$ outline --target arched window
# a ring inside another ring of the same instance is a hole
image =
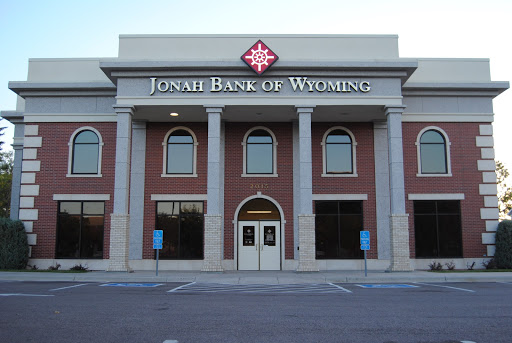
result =
[[[276,169],[276,147],[277,143],[272,132],[267,129],[262,127],[258,127],[253,129],[247,133],[242,144],[244,145],[244,174],[241,176],[253,176],[257,175],[266,176],[277,176]]]
[[[451,176],[449,156],[449,142],[446,133],[439,128],[429,127],[422,130],[418,136],[417,144],[418,152],[419,175],[424,176],[433,175],[437,176],[441,175],[446,176]]]
[[[90,127],[84,127],[75,131],[71,137],[69,144],[69,153],[68,176],[101,176],[101,159],[103,142],[98,131]]]
[[[164,147],[164,164],[162,176],[196,176],[196,151],[197,141],[193,132],[187,128],[181,127],[177,127],[172,130],[166,135],[166,139],[163,143]]]
[[[323,176],[357,176],[355,158],[356,152],[355,148],[357,144],[356,143],[353,134],[348,129],[341,127],[335,127],[327,131],[324,135],[322,143],[323,149]]]

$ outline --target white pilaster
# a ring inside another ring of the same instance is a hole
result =
[[[403,152],[402,125],[402,121],[401,117],[405,107],[403,106],[395,106],[393,107],[385,107],[385,111],[387,118],[388,142],[389,166],[390,192],[390,244],[391,252],[390,271],[411,271],[409,243],[409,238],[408,215],[405,210],[405,196],[404,175]]]
[[[207,184],[207,214],[205,215],[204,256],[202,271],[215,272],[219,272],[223,270],[221,263],[222,257],[222,227],[223,229],[222,202],[221,161],[223,160],[220,155],[221,153],[221,117],[224,106],[204,106],[208,116],[208,161]]]
[[[299,239],[299,263],[297,271],[304,272],[319,271],[316,261],[315,242],[315,217],[312,212],[312,153],[311,130],[311,117],[315,106],[296,106],[299,122],[299,194],[300,198],[299,205],[298,223]]]
[[[132,122],[132,117],[136,107],[124,105],[113,105],[117,115],[116,157],[115,169],[114,208],[111,217],[109,261],[109,265],[106,271],[130,271],[128,262],[129,254],[129,229],[130,225],[129,206],[130,180],[130,167]]]

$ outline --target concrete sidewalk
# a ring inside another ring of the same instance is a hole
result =
[[[364,271],[325,271],[313,273],[299,273],[292,271],[228,271],[220,273],[208,273],[196,271],[159,271],[159,275],[155,276],[155,271],[136,271],[131,273],[94,271],[85,273],[22,272],[0,272],[0,281],[38,281],[42,282],[61,281],[84,282],[133,282],[137,283],[148,282],[186,282],[233,284],[300,284],[323,283],[400,283],[423,282],[433,282],[437,283],[448,282],[512,282],[512,272],[477,272],[441,273],[424,271],[402,272],[389,273],[381,271],[368,271],[368,276],[364,277]]]

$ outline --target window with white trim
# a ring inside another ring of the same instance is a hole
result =
[[[418,135],[416,145],[417,145],[418,163],[418,176],[451,176],[450,157],[450,143],[447,134],[441,129],[437,127],[426,127]]]
[[[102,151],[103,143],[101,135],[97,130],[91,127],[83,127],[76,130],[71,136],[68,144],[69,148],[68,163],[68,177],[101,177],[101,169]]]
[[[343,127],[333,127],[326,132],[322,140],[323,172],[322,176],[327,177],[337,176],[340,177],[348,177],[357,176],[356,165],[356,148],[357,144],[354,136],[351,131]]]
[[[163,167],[163,171],[162,176],[173,177],[187,177],[185,176],[193,177],[197,176],[196,171],[197,141],[195,134],[189,129],[185,127],[176,127],[168,132],[162,144],[164,146]]]
[[[262,127],[255,127],[247,132],[242,143],[244,156],[243,176],[277,176],[276,155],[276,150],[277,142],[274,134],[269,129]]]

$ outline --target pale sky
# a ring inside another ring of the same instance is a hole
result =
[[[512,45],[510,22],[512,15],[512,0],[475,1],[471,0],[388,1],[368,0],[361,1],[329,0],[276,0],[272,1],[208,0],[182,1],[98,0],[77,1],[71,0],[0,0],[0,110],[16,110],[16,95],[8,89],[8,81],[26,81],[29,58],[88,57],[117,57],[119,34],[398,34],[401,57],[489,58],[491,65],[491,80],[496,81],[512,81]],[[508,169],[512,171],[511,124],[512,90],[508,90],[494,100],[494,130],[496,158],[504,162]],[[0,122],[0,126],[9,126],[1,140],[5,141],[4,149],[11,149],[13,127],[4,120]]]

